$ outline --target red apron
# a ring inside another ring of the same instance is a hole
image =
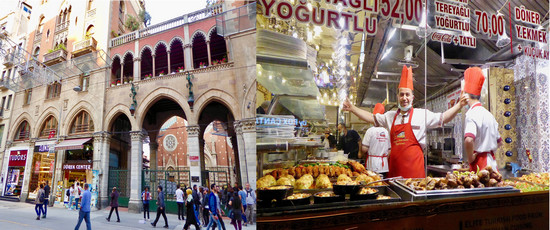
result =
[[[492,155],[492,159],[491,163],[496,160],[495,156],[493,151],[487,152],[481,152],[474,151],[474,153],[477,153],[476,158],[473,162],[469,164],[470,168],[470,171],[475,172],[477,172],[479,166],[479,170],[485,169],[489,162],[488,155]],[[493,167],[493,170],[498,172],[498,168],[494,167],[495,163],[494,165],[490,165]]]
[[[394,177],[401,176],[405,178],[424,178],[425,176],[424,157],[422,149],[415,136],[412,129],[411,122],[413,114],[413,108],[411,108],[408,122],[400,125],[395,125],[395,121],[401,110],[398,110],[393,120],[390,133],[391,149],[391,153],[389,159],[389,170],[388,177]]]

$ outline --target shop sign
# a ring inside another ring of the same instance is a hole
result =
[[[39,145],[35,146],[35,152],[49,152],[50,149],[49,145]]]
[[[10,153],[9,162],[9,166],[25,166],[27,158],[27,150],[19,150],[15,151],[11,151]]]
[[[199,156],[189,156],[191,162],[195,162],[194,161],[196,162],[199,161]]]
[[[92,169],[92,164],[64,164],[63,166],[63,170],[87,170]]]
[[[446,100],[448,108],[446,109],[448,109],[452,108],[455,104],[459,102],[460,98],[460,95],[461,91],[462,90],[458,89],[452,92],[447,95]]]
[[[290,125],[301,126],[305,126],[307,125],[307,121],[302,120],[285,118],[267,117],[257,117],[256,120],[256,125]]]
[[[550,60],[549,55],[549,51],[541,47],[547,47],[548,41],[548,37],[547,33],[541,25],[541,15],[537,12],[526,9],[522,4],[520,7],[514,7],[513,11],[513,16],[514,20],[518,22],[515,26],[516,35],[518,39],[530,42],[535,42],[540,45],[545,45],[540,47],[538,45],[532,46],[523,47],[520,45],[518,46],[519,52],[523,52],[527,56],[541,59]],[[525,25],[518,24],[521,22],[525,24]]]

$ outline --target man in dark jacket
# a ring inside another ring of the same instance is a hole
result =
[[[165,206],[164,199],[163,187],[159,185],[157,191],[158,191],[157,204],[157,215],[155,221],[152,223],[150,224],[154,227],[156,227],[156,223],[157,223],[161,215],[163,216],[165,223],[164,229],[169,227],[168,224],[167,218],[165,212]]]
[[[117,222],[121,222],[120,221],[118,210],[118,205],[119,207],[118,200],[119,194],[115,187],[113,187],[112,192],[110,196],[110,204],[111,208],[109,216],[105,219],[108,221],[110,221],[111,216],[113,212],[113,210],[116,210],[117,220]]]
[[[195,209],[198,213],[199,209],[200,205],[201,205],[200,201],[200,197],[199,192],[197,188],[197,185],[193,185],[192,196],[194,201],[195,207]]]
[[[338,124],[338,129],[340,133],[340,140],[337,146],[339,150],[344,150],[344,154],[348,154],[349,159],[358,159],[358,152],[360,148],[360,146],[362,146],[361,138],[358,133],[354,130],[347,130],[347,128],[342,124]]]
[[[209,223],[207,227],[207,230],[209,230],[215,222],[217,226],[221,226],[220,220],[218,217],[218,209],[217,207],[219,206],[218,202],[219,202],[217,197],[216,199],[216,193],[217,195],[219,189],[216,185],[214,182],[211,186],[211,188],[212,192],[210,193],[208,198],[209,204],[209,209],[210,219]]]
[[[48,181],[46,181],[46,183],[44,187],[45,196],[45,200],[43,205],[44,209],[43,215],[42,218],[46,218],[47,212],[47,207],[49,203],[50,187],[48,184]]]

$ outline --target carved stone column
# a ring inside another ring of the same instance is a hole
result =
[[[143,165],[142,164],[143,153],[142,155],[143,136],[142,131],[130,131],[131,139],[131,157],[130,174],[130,198],[129,202],[128,211],[134,213],[140,213],[142,208],[141,193],[142,169]]]
[[[137,81],[141,80],[141,70],[140,66],[141,58],[137,57],[133,59],[134,63],[134,70],[133,81]]]
[[[108,187],[109,171],[110,148],[111,138],[111,134],[105,132],[101,135],[103,140],[100,149],[100,160],[101,158],[100,165],[100,174],[99,172],[100,177],[99,184],[100,182],[99,193],[99,208],[104,208],[109,206],[109,198],[110,192]]]
[[[202,161],[205,159],[201,159],[200,150],[200,142],[199,140],[200,128],[197,124],[197,126],[187,126],[188,137],[187,144],[188,150],[187,148],[189,166],[190,168],[190,175],[192,179],[191,185],[192,184],[202,185],[201,170],[201,166],[200,161]],[[198,178],[198,183],[197,181],[193,182],[193,177]]]
[[[156,76],[155,65],[155,56],[157,55],[153,54],[152,55],[152,76],[154,77]]]
[[[158,143],[153,141],[152,140],[149,144],[150,148],[150,169],[153,170],[157,170],[157,155]]]
[[[208,66],[211,66],[212,64],[211,57],[210,44],[210,40],[208,40],[206,41],[207,47],[208,62]]]
[[[232,54],[232,50],[230,41],[228,37],[226,37],[224,38],[226,45],[227,57],[227,61],[228,63],[232,61],[233,59]]]
[[[170,52],[172,51],[168,50],[167,49],[167,54],[168,66],[168,70],[167,75],[171,73],[171,63]]]
[[[234,123],[237,138],[239,154],[240,166],[242,183],[249,183],[254,189],[256,185],[256,171],[257,167],[256,156],[256,133],[255,118],[248,118],[241,120]]]
[[[120,83],[124,82],[123,81],[124,75],[124,63],[121,62],[121,70]]]

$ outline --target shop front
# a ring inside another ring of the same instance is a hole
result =
[[[63,204],[65,197],[65,190],[78,183],[79,183],[82,188],[84,183],[92,183],[93,147],[91,142],[91,138],[82,138],[80,139],[68,139],[55,146],[55,151],[64,151],[61,167],[60,176],[57,176],[58,180],[56,184],[55,193],[56,196],[55,201],[56,204]]]
[[[6,181],[3,193],[3,197],[16,199],[19,200],[23,187],[24,176],[28,150],[11,150],[10,153],[8,164]]]
[[[52,141],[48,142],[36,142],[31,166],[32,168],[30,181],[29,188],[29,195],[27,199],[31,200],[35,200],[39,189],[41,184],[47,184],[52,188],[53,188],[52,184],[54,175],[55,163],[56,157],[53,146],[54,146],[55,142]]]

